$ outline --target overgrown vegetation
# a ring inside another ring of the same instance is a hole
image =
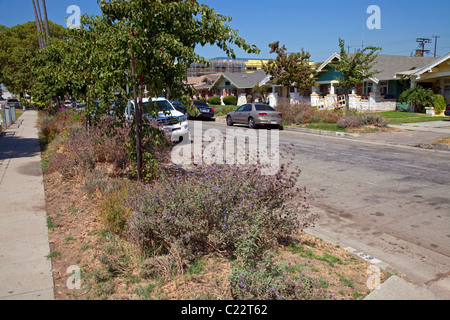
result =
[[[387,127],[388,123],[387,119],[378,113],[360,113],[356,110],[350,109],[349,115],[345,115],[343,110],[319,110],[316,108],[311,106],[309,102],[303,102],[291,103],[286,100],[278,104],[276,109],[283,113],[283,117],[284,123],[288,125],[306,125],[307,128],[315,128],[319,129],[325,125],[334,125],[330,128],[354,129],[364,126],[373,126],[379,128]]]
[[[44,158],[49,164],[45,171],[49,211],[50,235],[52,239],[51,260],[56,271],[75,263],[82,268],[83,287],[77,291],[68,291],[63,280],[55,273],[59,299],[121,299],[125,296],[132,299],[335,299],[333,295],[320,277],[314,276],[314,271],[296,272],[307,269],[299,266],[293,269],[280,252],[297,240],[298,230],[311,226],[315,217],[309,214],[306,192],[295,187],[301,170],[284,167],[276,176],[264,176],[252,167],[210,166],[181,170],[171,166],[163,157],[158,159],[158,174],[145,183],[136,183],[131,173],[130,156],[127,150],[128,128],[124,127],[111,136],[106,135],[109,118],[87,130],[81,113],[67,118],[68,110],[52,114],[41,115],[41,138],[48,143]],[[171,149],[161,146],[153,146],[155,154],[169,154]],[[337,261],[316,259],[329,265]],[[244,178],[236,180],[237,175]]]

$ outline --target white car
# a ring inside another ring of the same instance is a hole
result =
[[[176,142],[189,141],[189,125],[186,115],[176,110],[173,106],[167,99],[163,98],[152,98],[151,101],[158,106],[157,115],[153,115],[145,111],[147,109],[150,102],[150,99],[144,97],[143,102],[144,115],[149,119],[153,119],[162,125],[162,129],[171,132],[172,141]],[[133,100],[129,100],[126,109],[126,117],[130,119],[133,115],[135,109]]]

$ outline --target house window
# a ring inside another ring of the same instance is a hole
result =
[[[373,83],[371,82],[365,82],[364,85],[364,95],[368,95],[367,96],[372,92],[373,92]]]
[[[226,86],[230,86],[231,84],[231,82],[230,81],[226,81],[225,84]]]
[[[450,85],[446,85],[445,87],[444,85],[444,96],[446,99],[450,99]]]
[[[388,93],[388,82],[386,81],[381,81],[380,83],[379,81],[380,92],[386,96]]]

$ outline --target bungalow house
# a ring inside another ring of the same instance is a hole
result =
[[[187,85],[194,86],[192,87],[196,90],[195,97],[196,98],[208,98],[214,95],[220,93],[213,90],[210,90],[211,86],[217,79],[220,75],[221,74],[208,74],[203,76],[195,77],[187,77],[187,81],[184,83]]]
[[[251,95],[253,98],[253,87],[254,87],[264,81],[268,76],[264,71],[260,69],[252,73],[235,73],[227,72],[221,73],[215,82],[211,86],[210,90],[218,90],[216,95],[222,98],[231,95],[238,97],[237,105],[242,105],[247,103],[247,96]]]
[[[433,58],[433,61],[423,67],[412,70],[399,72],[395,75],[400,78],[407,78],[411,83],[411,87],[419,85],[425,88],[428,88],[444,96],[447,104],[450,104],[450,52],[448,54],[440,58]]]
[[[436,60],[436,58],[386,55],[378,55],[373,64],[373,70],[378,71],[374,76],[359,83],[357,85],[350,96],[350,107],[363,110],[395,110],[396,106],[396,100],[402,92],[411,86],[409,78],[405,75],[399,76],[402,72],[408,72],[414,70],[420,70]],[[344,94],[344,90],[338,87],[336,78],[341,77],[341,73],[335,70],[331,63],[339,63],[340,57],[339,53],[335,53],[318,68],[317,86],[312,88],[311,101],[311,105],[323,108],[332,108],[339,105],[340,97]]]

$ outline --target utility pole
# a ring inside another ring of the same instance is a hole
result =
[[[416,52],[416,56],[423,57],[425,53],[429,53],[431,51],[429,50],[425,50],[425,44],[427,44],[431,43],[431,39],[423,38],[417,38],[416,41],[417,42],[419,43],[419,47],[421,47],[421,49],[417,49]]]
[[[434,57],[436,57],[437,47],[437,39],[441,37],[439,36],[433,36],[431,37],[435,38],[435,44],[434,53]]]

